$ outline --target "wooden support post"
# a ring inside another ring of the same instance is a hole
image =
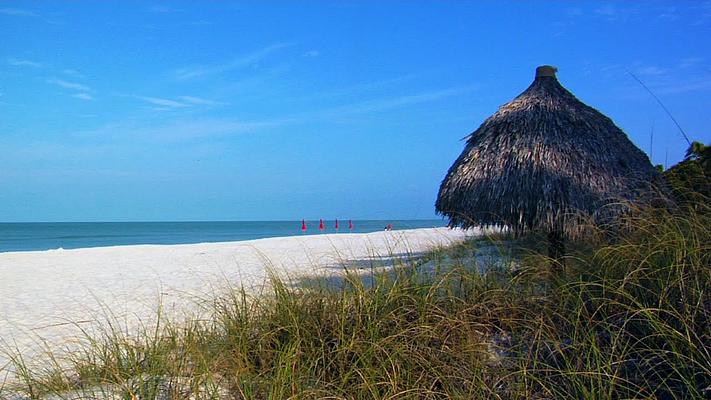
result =
[[[563,234],[559,231],[550,231],[548,235],[548,255],[554,262],[558,262],[563,263],[562,259],[565,254],[565,239]]]

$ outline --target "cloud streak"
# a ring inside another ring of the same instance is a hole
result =
[[[75,133],[77,136],[85,138],[108,138],[114,140],[123,140],[127,139],[166,143],[174,143],[226,137],[239,134],[254,133],[267,129],[311,122],[315,120],[331,120],[345,116],[353,116],[378,112],[432,102],[471,92],[475,87],[465,86],[399,96],[376,99],[289,116],[277,116],[268,120],[246,121],[228,118],[199,119],[193,120],[186,119],[163,124],[153,125],[145,121],[129,123],[124,122],[109,124],[95,130]],[[187,99],[202,100],[212,103],[212,101],[190,96],[180,96],[183,102],[171,99],[141,96],[132,96],[154,105],[170,110],[190,107]]]
[[[454,87],[441,90],[405,95],[393,97],[370,100],[332,108],[321,111],[319,115],[323,117],[364,114],[378,112],[424,103],[441,100],[450,97],[470,92],[475,89],[472,85],[464,87]]]
[[[174,100],[161,98],[144,96],[135,96],[135,98],[142,100],[149,103],[153,105],[164,107],[168,109],[184,108],[189,106],[187,104]]]
[[[40,16],[36,13],[24,9],[10,8],[0,8],[0,14],[11,16],[28,17],[38,17]]]
[[[225,103],[223,103],[207,99],[191,96],[178,96],[178,100],[179,99],[184,102],[193,105],[220,105]]]
[[[22,67],[40,68],[44,65],[38,62],[23,59],[11,58],[7,58],[7,63],[13,66]]]
[[[93,96],[87,93],[77,93],[70,96],[83,100],[88,101],[89,101],[93,100]]]
[[[67,89],[75,90],[83,92],[90,92],[93,90],[89,86],[73,82],[66,81],[61,79],[52,78],[47,80],[47,83],[53,84],[60,87]]]
[[[243,55],[230,61],[220,64],[201,66],[197,66],[179,69],[174,73],[177,80],[185,80],[209,76],[223,73],[251,65],[265,58],[278,50],[288,46],[288,43],[276,43],[248,54]]]
[[[155,13],[159,13],[166,14],[183,12],[183,10],[165,5],[154,5],[149,8],[149,11]]]
[[[77,83],[55,78],[51,78],[46,81],[47,83],[55,85],[62,88],[78,92],[70,95],[72,97],[82,100],[86,101],[90,101],[94,100],[93,94],[89,93],[94,91],[88,86],[83,84]]]
[[[636,72],[641,75],[650,76],[661,76],[669,73],[669,69],[663,68],[656,66],[646,66],[644,67],[638,68]]]
[[[360,96],[366,93],[391,89],[395,85],[401,84],[418,78],[422,76],[422,74],[415,74],[413,73],[377,81],[370,81],[344,87],[342,86],[334,90],[323,90],[316,93],[311,93],[307,96],[301,98],[304,100],[309,100],[329,98],[346,97]]]
[[[337,106],[324,108],[319,110],[312,111],[275,118],[269,123],[273,125],[285,126],[296,124],[310,123],[315,121],[334,122],[341,122],[346,121],[348,117],[360,116],[370,114],[442,100],[451,97],[469,93],[477,88],[473,86],[463,86],[459,87],[451,87],[446,89],[373,99]]]
[[[142,141],[165,143],[175,143],[205,139],[211,139],[255,132],[259,130],[279,125],[281,122],[258,121],[253,122],[227,118],[223,119],[218,118],[214,119],[180,120],[162,124],[151,124],[146,121],[121,122],[108,124],[97,129],[74,133],[76,137],[84,139],[97,138],[119,141],[130,140],[131,142]]]
[[[61,72],[67,75],[70,75],[76,77],[81,77],[82,75],[80,72],[74,69],[63,69]]]
[[[187,108],[198,106],[205,106],[220,105],[224,103],[198,97],[184,95],[182,96],[178,96],[174,99],[148,96],[131,96],[133,97],[158,107],[156,110],[163,111]]]
[[[685,81],[669,82],[653,85],[656,93],[665,94],[680,94],[692,92],[707,91],[711,90],[711,75],[706,77]]]

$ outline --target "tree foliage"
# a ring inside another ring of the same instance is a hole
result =
[[[705,145],[695,140],[687,150],[684,160],[664,172],[664,176],[672,191],[674,196],[679,203],[686,206],[702,203],[711,198],[711,145]]]

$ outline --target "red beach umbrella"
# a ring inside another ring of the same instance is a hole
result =
[[[339,222],[337,218],[336,217],[335,224],[335,230],[338,230],[339,228]]]
[[[323,219],[320,219],[319,228],[320,231],[323,231],[325,228],[324,224]]]
[[[302,219],[301,230],[302,232],[306,232],[307,231],[307,227],[304,219]]]
[[[353,225],[352,220],[349,219],[348,223],[349,223],[348,227],[350,228],[348,229],[352,231],[353,229]]]

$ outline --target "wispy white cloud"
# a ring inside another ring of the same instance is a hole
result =
[[[158,140],[184,140],[219,137],[252,132],[256,130],[276,125],[271,122],[251,122],[232,119],[204,119],[206,120],[184,121],[176,122],[156,127],[146,128],[139,132]]]
[[[357,83],[345,87],[341,85],[336,89],[332,90],[322,90],[315,93],[311,93],[300,98],[302,100],[313,100],[331,98],[363,96],[367,94],[379,91],[392,91],[395,86],[414,80],[424,75],[420,73],[412,73],[380,80]]]
[[[574,7],[566,10],[566,13],[567,15],[577,17],[575,16],[580,16],[584,15],[584,11],[580,8],[578,7]]]
[[[234,135],[251,133],[282,124],[282,121],[245,121],[227,118],[217,118],[213,119],[177,120],[162,124],[157,124],[146,121],[124,121],[108,124],[96,129],[74,133],[75,137],[83,139],[99,138],[103,140],[118,141],[130,140],[131,142],[142,141],[165,143],[174,143],[231,136]]]
[[[616,9],[613,5],[607,4],[599,7],[594,10],[595,14],[608,16],[617,14],[616,13]]]
[[[634,7],[633,2],[621,2],[603,3],[599,2],[595,3],[593,7],[588,7],[579,3],[572,7],[565,9],[560,15],[568,18],[555,22],[554,25],[561,26],[570,26],[576,24],[575,20],[582,18],[595,18],[604,20],[608,22],[616,22],[634,17],[639,11]]]
[[[435,102],[447,98],[468,93],[476,89],[474,86],[463,86],[461,87],[452,87],[446,89],[394,96],[388,96],[355,102],[347,104],[319,109],[312,111],[290,116],[286,116],[278,121],[282,124],[295,124],[307,122],[311,122],[315,120],[340,122],[345,120],[349,117],[358,116],[375,113],[422,104],[430,102]]]
[[[193,21],[190,21],[182,23],[181,24],[181,25],[190,26],[206,26],[213,25],[213,22],[206,20],[197,20]]]
[[[305,52],[301,55],[304,57],[318,57],[320,54],[321,53],[317,50],[310,50]]]
[[[695,92],[705,92],[711,90],[711,76],[709,66],[702,57],[690,56],[680,59],[675,63],[662,66],[654,65],[645,65],[638,62],[633,71],[638,77],[657,94],[667,94],[671,95]]]
[[[263,59],[278,50],[289,45],[286,43],[276,43],[248,54],[243,55],[225,63],[219,64],[201,66],[197,66],[179,69],[175,73],[175,77],[180,80],[185,80],[223,73],[251,65]]]
[[[637,63],[631,68],[619,65],[615,65],[601,70],[607,78],[629,75],[630,71],[656,94],[663,95],[674,95],[695,92],[704,92],[711,91],[711,76],[708,72],[708,67],[700,57],[689,57],[680,60],[677,64],[673,64],[662,67],[645,65]],[[627,76],[624,81],[626,86],[619,88],[625,97],[630,91],[630,84],[639,90],[640,87],[631,77]]]
[[[692,92],[707,91],[711,90],[711,76],[707,76],[705,77],[672,82],[666,82],[655,84],[650,84],[655,92],[661,94],[680,94]]]
[[[93,90],[89,86],[73,82],[66,81],[61,79],[52,78],[47,80],[48,83],[56,85],[61,87],[67,89],[75,90],[83,92],[90,92]]]
[[[25,59],[12,58],[8,58],[7,63],[13,66],[24,67],[39,68],[43,67],[43,64],[33,61]]]
[[[32,17],[38,17],[40,16],[36,13],[28,10],[15,8],[0,8],[0,14],[9,15],[9,16]]]
[[[170,98],[165,98],[146,96],[131,96],[138,99],[139,99],[155,106],[152,110],[159,111],[165,111],[185,108],[197,106],[207,106],[225,104],[223,103],[198,97],[185,95],[183,96],[178,96],[174,99]]]
[[[693,26],[700,26],[708,24],[709,19],[711,19],[711,1],[705,1],[697,4],[694,8],[694,13],[697,19],[690,24]]]
[[[90,101],[94,99],[93,96],[87,93],[77,93],[70,96],[83,100]]]
[[[688,57],[680,60],[679,67],[680,68],[689,68],[694,67],[701,63],[703,59],[699,57]]]
[[[154,5],[149,8],[150,13],[151,12],[158,13],[174,13],[181,12],[184,10],[165,5]]]
[[[82,75],[80,72],[74,69],[63,69],[61,72],[67,75],[69,75],[77,77],[81,77]]]
[[[634,2],[617,2],[614,4],[607,4],[595,9],[594,14],[610,23],[616,23],[633,20],[639,20],[642,10],[647,10]]]
[[[212,100],[202,98],[193,96],[178,96],[177,98],[182,101],[182,102],[187,103],[194,105],[220,105],[225,103],[223,103]]]
[[[412,106],[442,100],[446,98],[464,94],[476,89],[472,86],[464,86],[397,96],[390,96],[378,98],[288,115],[276,115],[268,120],[249,122],[222,119],[202,120],[195,123],[188,121],[181,122],[179,127],[174,125],[164,129],[151,128],[151,135],[165,137],[188,137],[211,136],[233,133],[238,133],[279,126],[281,127],[312,122],[316,120],[324,121],[341,122],[346,118]],[[168,99],[142,98],[161,101],[151,103],[157,106],[156,111],[173,110],[190,106],[186,103]]]
[[[656,66],[645,66],[643,67],[637,68],[636,72],[641,75],[650,76],[658,76],[667,74],[670,71],[666,68],[664,68]]]
[[[322,114],[326,116],[334,115],[332,116],[372,113],[424,103],[436,101],[470,92],[475,89],[472,85],[464,87],[456,87],[440,90],[377,99],[365,101],[323,110]]]
[[[188,104],[181,102],[169,99],[153,97],[143,96],[133,96],[136,98],[157,106],[163,107],[163,109],[170,109],[183,108],[188,107]]]
[[[680,18],[677,7],[673,6],[671,6],[664,9],[657,15],[657,19],[669,21],[674,21],[679,19]]]

